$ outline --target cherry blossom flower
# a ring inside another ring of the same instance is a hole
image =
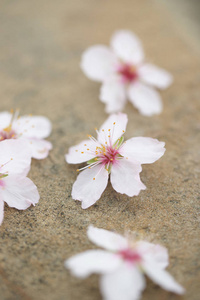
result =
[[[103,45],[96,45],[88,48],[82,55],[81,67],[84,73],[92,80],[102,82],[100,93],[100,100],[106,104],[106,113],[112,113],[122,111],[127,99],[137,108],[142,115],[149,116],[161,113],[162,109],[162,103],[160,95],[155,88],[164,89],[168,87],[172,82],[172,76],[165,70],[144,61],[144,52],[140,41],[133,33],[127,30],[119,30],[111,37],[111,48]]]
[[[26,177],[30,169],[31,157],[31,150],[25,146],[28,144],[23,140],[5,140],[0,143],[0,226],[2,222],[4,214],[4,201],[11,207],[21,210],[27,209],[31,204],[35,205],[39,200],[39,194],[37,188],[34,184],[30,179]]]
[[[65,267],[69,269],[74,276],[81,278],[85,278],[94,273],[101,275],[100,282],[100,289],[104,299],[107,300],[136,300],[140,298],[142,292],[145,288],[145,279],[144,275],[146,275],[162,288],[168,291],[180,294],[184,294],[184,288],[176,282],[173,278],[165,269],[168,265],[168,254],[167,249],[162,246],[144,241],[132,241],[118,234],[102,229],[97,228],[90,226],[87,233],[89,240],[98,246],[103,248],[106,250],[89,250],[74,256],[65,261]]]
[[[45,117],[41,116],[30,116],[32,115],[26,116],[18,117],[18,111],[14,114],[7,112],[0,112],[0,142],[7,139],[19,139],[26,141],[27,147],[31,148],[31,156],[36,159],[43,159],[47,157],[49,152],[52,148],[52,144],[49,141],[43,140],[50,135],[51,131],[51,124],[49,120]]]
[[[146,137],[135,137],[130,139],[125,142],[123,135],[125,132],[128,119],[126,114],[119,113],[111,115],[109,117],[97,132],[97,140],[89,134],[89,139],[84,141],[77,145],[70,148],[68,153],[65,157],[67,162],[71,164],[77,164],[87,162],[87,166],[77,170],[78,171],[85,170],[79,174],[72,188],[72,198],[76,200],[82,201],[82,208],[85,209],[94,204],[101,196],[107,185],[109,174],[113,188],[119,193],[128,195],[130,197],[138,195],[140,191],[146,189],[145,185],[141,182],[139,174],[142,171],[141,164],[147,164],[152,163],[159,159],[165,152],[164,142],[159,142],[158,140]]]

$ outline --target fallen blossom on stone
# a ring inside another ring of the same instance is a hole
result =
[[[144,274],[146,275],[157,284],[165,290],[179,294],[184,294],[184,288],[173,279],[173,277],[164,269],[169,265],[167,249],[157,244],[153,244],[145,241],[132,241],[118,234],[102,229],[100,229],[90,226],[87,233],[90,240],[91,241],[98,246],[106,250],[89,250],[74,256],[65,261],[65,265],[71,272],[75,276],[81,278],[85,278],[94,273],[101,275],[100,282],[100,289],[104,299],[107,300],[138,300],[146,286]]]
[[[49,141],[43,140],[50,135],[51,131],[51,123],[46,117],[40,116],[25,116],[19,117],[17,112],[13,114],[8,112],[0,112],[0,142],[4,140],[11,139],[19,139],[25,141],[27,145],[26,147],[29,147],[31,151],[31,157],[38,159],[43,159],[47,157],[49,152],[52,148],[52,144]]]
[[[139,174],[142,170],[141,164],[149,164],[155,162],[165,153],[164,142],[160,142],[156,139],[145,137],[135,137],[130,139],[125,142],[123,136],[125,132],[128,120],[126,114],[119,113],[111,115],[109,117],[97,132],[97,140],[89,134],[89,139],[84,141],[77,145],[70,148],[68,153],[65,157],[67,162],[71,164],[77,164],[87,162],[87,166],[77,170],[78,171],[84,170],[78,176],[72,188],[72,198],[76,200],[82,201],[82,208],[85,209],[94,204],[101,196],[107,185],[109,176],[113,187],[119,193],[128,195],[130,197],[138,195],[140,191],[146,189],[145,185],[141,182]]]
[[[102,85],[100,93],[100,100],[106,104],[106,113],[112,113],[122,111],[127,99],[138,109],[140,113],[146,116],[151,116],[155,114],[159,114],[162,110],[162,100],[155,88],[162,89],[160,90],[167,88],[172,82],[172,76],[165,70],[144,61],[144,52],[140,41],[133,33],[127,30],[119,30],[111,37],[111,44],[110,48],[103,45],[97,45],[89,47],[82,55],[81,67],[83,71],[90,79],[102,82]]]
[[[0,224],[2,223],[4,215],[4,201],[11,207],[15,208],[19,210],[24,210],[28,208],[31,204],[35,205],[39,200],[39,194],[36,186],[30,179],[26,177],[30,169],[31,160],[31,156],[30,149],[26,147],[26,143],[24,140],[20,141],[11,139],[0,142]]]

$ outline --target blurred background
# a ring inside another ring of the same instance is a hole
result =
[[[200,51],[200,1],[198,0],[157,0],[158,3],[162,3],[170,12],[173,15],[174,21],[179,29],[180,34],[189,40],[192,45],[196,48],[197,48],[197,51]]]

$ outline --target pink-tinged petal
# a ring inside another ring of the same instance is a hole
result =
[[[14,131],[16,131],[18,135],[24,137],[42,139],[47,137],[50,135],[52,128],[52,126],[50,121],[48,118],[41,116],[24,116],[19,118],[13,122],[13,126]]]
[[[145,278],[137,268],[128,266],[124,264],[124,265],[114,272],[112,273],[103,275],[100,280],[100,289],[103,296],[104,300],[138,300],[140,297],[142,291],[144,290],[145,286]]]
[[[20,176],[21,175],[10,175],[6,177],[5,176],[4,181],[5,186],[2,190],[2,197],[5,202],[11,207],[18,208],[16,209],[22,210],[27,209],[31,204],[36,205],[34,204],[38,203],[40,197],[36,186],[35,185],[29,178]]]
[[[98,140],[100,143],[105,144],[106,141],[108,146],[110,144],[110,141],[113,145],[117,140],[119,138],[123,135],[126,130],[126,126],[128,121],[127,115],[122,113],[117,113],[119,114],[114,114],[110,115],[100,128],[99,131],[98,136]]]
[[[141,114],[147,116],[151,116],[155,114],[159,114],[161,113],[163,108],[161,98],[158,92],[154,89],[142,83],[138,82],[135,83],[130,85],[130,86],[128,90],[128,96],[133,105],[138,109]]]
[[[87,233],[88,237],[90,240],[91,241],[98,246],[110,251],[119,251],[128,247],[128,241],[122,236],[118,234],[107,230],[96,228],[92,226],[89,226]]]
[[[156,87],[160,89],[164,89],[170,86],[173,81],[173,77],[170,73],[165,70],[151,64],[145,64],[138,68],[138,74],[140,78],[143,82]]]
[[[99,165],[94,167],[93,166],[90,170],[89,168],[81,172],[78,176],[73,186],[72,191],[72,197],[74,200],[78,200],[82,201],[82,208],[85,209],[89,207],[95,203],[101,196],[107,185],[108,181],[108,173],[103,165]]]
[[[121,261],[119,257],[111,253],[101,250],[89,250],[87,251],[79,254],[72,257],[65,261],[65,267],[69,269],[74,276],[82,278],[85,278],[92,274],[92,273],[103,274],[112,272],[118,268],[121,263]]]
[[[154,263],[147,261],[149,262],[144,262],[142,266],[145,272],[153,281],[164,289],[168,291],[173,292],[179,294],[183,294],[185,291],[183,287],[175,281],[173,277],[166,271],[162,269]]]
[[[146,260],[154,261],[160,268],[164,269],[168,266],[169,262],[168,252],[166,248],[158,244],[154,244],[144,241],[138,241],[137,244],[137,250],[140,255]]]
[[[112,166],[111,173],[111,183],[114,189],[119,193],[128,195],[129,197],[136,196],[140,193],[141,190],[145,190],[146,188],[144,184],[140,181],[139,176],[138,176],[142,169],[140,164],[135,164],[128,160],[129,159],[123,158],[125,159],[122,159],[117,163]]]
[[[9,126],[12,116],[12,114],[8,112],[1,112],[0,115],[0,131],[5,128]]]
[[[69,150],[68,154],[65,155],[66,162],[70,164],[76,164],[88,161],[96,156],[95,152],[96,146],[100,146],[97,144],[94,143],[96,142],[89,140],[85,140],[75,146],[69,148]]]
[[[81,63],[81,67],[83,71],[86,75],[89,78],[96,81],[102,81],[104,80],[112,74],[114,73],[117,63],[117,59],[113,52],[107,47],[102,45],[97,45],[89,48],[83,53]]]
[[[106,111],[107,113],[111,113],[118,112],[122,110],[126,102],[126,93],[124,85],[118,80],[120,79],[115,79],[113,80],[108,80],[104,82],[101,88],[100,93],[100,100],[106,104]]]
[[[152,163],[156,161],[161,157],[162,157],[165,152],[165,147],[164,149],[165,143],[161,142],[156,139],[145,137],[135,137],[126,141],[123,145],[120,150],[120,154],[123,156],[128,157],[128,159],[134,162],[138,162],[141,164],[147,164]]]
[[[140,41],[137,36],[130,31],[126,30],[120,30],[115,33],[112,37],[111,42],[111,46],[113,50],[119,58],[123,60],[124,62],[135,65],[140,64],[144,59],[144,54],[142,45]]]
[[[9,140],[5,140],[1,142],[0,143],[0,172],[2,173],[15,174],[20,174],[27,175],[27,174],[30,169],[31,159],[31,152],[28,146],[26,141],[20,140],[11,139]]]
[[[36,159],[43,159],[47,157],[49,153],[49,152],[52,148],[52,144],[49,141],[37,139],[27,139],[28,144],[31,149],[31,156]]]
[[[0,199],[0,226],[2,224],[4,216],[4,201]]]

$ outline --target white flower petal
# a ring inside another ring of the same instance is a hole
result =
[[[111,171],[111,183],[114,189],[119,193],[128,195],[130,197],[135,196],[139,194],[141,190],[143,190],[146,188],[144,184],[140,181],[139,176],[138,176],[142,169],[140,164],[135,164],[130,161],[126,160],[126,158],[122,159],[118,162],[119,163],[113,165]]]
[[[177,283],[171,275],[166,271],[158,267],[157,264],[153,263],[148,261],[149,262],[143,263],[143,268],[145,272],[153,281],[164,289],[178,294],[183,294],[185,290],[184,289],[181,285]]]
[[[164,149],[165,143],[161,142],[156,139],[145,137],[135,137],[130,139],[125,142],[120,150],[120,154],[126,157],[130,160],[134,162],[138,162],[141,164],[147,164],[152,163],[156,161],[161,157],[162,157],[165,152],[165,147]]]
[[[82,201],[82,208],[85,209],[89,207],[95,203],[101,196],[107,185],[108,181],[108,173],[103,165],[99,165],[94,167],[93,166],[90,170],[89,168],[81,172],[78,176],[73,186],[72,191],[72,197],[73,199]]]
[[[52,148],[52,144],[49,141],[37,139],[27,139],[27,142],[29,146],[31,149],[31,156],[36,159],[43,159],[47,157],[49,153],[49,152]]]
[[[0,200],[0,226],[2,224],[4,216],[4,202],[1,198]]]
[[[141,42],[140,41],[137,36],[130,31],[126,30],[120,30],[115,33],[112,37],[111,42],[111,46],[113,50],[119,58],[121,58],[124,62],[136,65],[141,63],[142,62],[144,58],[144,54]]]
[[[34,184],[29,178],[20,176],[18,175],[9,175],[3,179],[5,186],[3,190],[2,188],[2,197],[5,202],[11,207],[18,208],[16,209],[22,210],[27,209],[31,204],[35,205],[39,200],[39,194],[37,188]]]
[[[106,121],[103,124],[99,130],[98,139],[99,142],[103,144],[105,144],[105,142],[107,142],[107,146],[108,144],[109,146],[110,140],[112,144],[116,142],[118,138],[119,138],[124,134],[128,120],[127,115],[122,113],[118,113],[120,114],[114,114],[110,115]]]
[[[113,80],[108,80],[103,83],[100,92],[100,100],[106,104],[106,111],[107,113],[111,113],[118,112],[122,110],[125,104],[126,100],[126,93],[124,85],[118,80],[120,79],[115,79]]]
[[[137,268],[128,266],[130,265],[124,265],[114,272],[109,274],[106,274],[102,276],[100,282],[100,286],[101,292],[104,298],[104,300],[138,300],[140,297],[142,291],[144,290],[145,286],[145,279],[143,275],[141,274]]]
[[[8,112],[1,112],[0,115],[0,131],[5,128],[9,126],[12,116],[12,114]]]
[[[52,128],[51,123],[48,118],[41,116],[23,116],[13,122],[13,128],[17,133],[18,134],[23,137],[36,138],[38,138],[39,139],[48,137],[50,135]]]
[[[152,116],[152,115],[161,113],[162,109],[162,103],[161,98],[158,92],[154,89],[139,82],[130,85],[129,89],[128,90],[128,96],[133,105],[137,108],[142,115],[148,116]]]
[[[83,278],[87,277],[93,273],[103,274],[107,273],[112,272],[118,268],[121,263],[121,261],[119,257],[118,256],[103,250],[89,250],[87,251],[79,254],[72,257],[65,261],[65,267],[69,269],[74,276],[78,277]]]
[[[168,252],[166,248],[158,244],[154,244],[144,241],[138,241],[137,244],[137,249],[138,253],[147,260],[154,261],[157,265],[158,266],[163,269],[167,267],[169,263],[169,261]]]
[[[31,153],[26,141],[20,140],[11,139],[9,140],[5,140],[0,142],[0,172],[3,173],[15,174],[19,174],[23,173],[24,175],[28,175],[27,174],[30,169],[31,159]]]
[[[84,52],[82,56],[81,67],[84,73],[91,79],[97,81],[102,81],[106,79],[109,75],[113,74],[116,67],[117,61],[117,59],[113,52],[107,47],[102,45],[97,45],[89,48]]]
[[[125,237],[122,236],[118,234],[107,230],[96,228],[92,226],[89,226],[87,233],[89,239],[96,245],[111,251],[119,251],[128,247],[128,242]]]
[[[156,66],[151,64],[145,64],[138,68],[138,74],[140,78],[143,82],[161,89],[164,89],[171,85],[171,84],[173,80],[173,76],[168,72],[167,71]]]
[[[96,146],[100,146],[97,144],[94,143],[96,142],[89,140],[85,140],[75,146],[69,148],[69,150],[68,154],[65,155],[66,162],[72,164],[76,164],[88,161],[96,156],[95,152]],[[87,150],[88,149],[90,150]]]

